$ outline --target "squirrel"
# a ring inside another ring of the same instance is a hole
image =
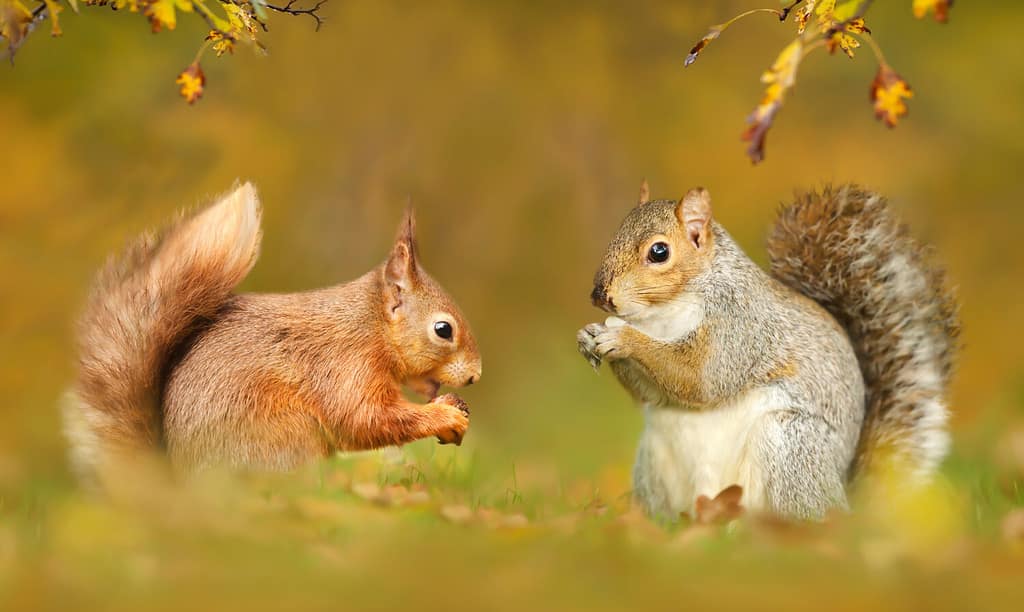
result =
[[[803,194],[781,209],[767,245],[770,275],[753,263],[713,216],[708,190],[695,187],[679,200],[651,200],[645,180],[637,205],[626,217],[606,251],[593,283],[592,302],[612,315],[602,324],[589,324],[577,333],[578,348],[596,369],[606,360],[619,381],[643,407],[645,419],[633,470],[634,496],[648,514],[670,518],[693,511],[697,499],[738,483],[745,509],[796,519],[821,519],[833,508],[848,509],[847,489],[867,474],[894,473],[911,483],[926,482],[948,450],[946,395],[958,346],[959,309],[942,273],[894,215],[885,198],[851,184]]]
[[[456,304],[419,263],[412,209],[408,207],[387,261],[353,281],[328,288],[292,294],[236,294],[232,292],[253,267],[259,251],[261,209],[255,188],[247,182],[196,215],[181,217],[157,235],[143,234],[120,257],[110,259],[98,274],[78,324],[78,374],[63,408],[73,467],[88,482],[102,479],[106,467],[142,452],[165,453],[175,471],[191,472],[217,465],[236,469],[285,470],[336,451],[370,449],[435,436],[443,443],[460,444],[468,426],[468,407],[456,394],[437,395],[442,385],[457,387],[473,384],[481,377],[481,359],[471,329]],[[429,398],[426,404],[409,401],[402,395],[402,385]]]

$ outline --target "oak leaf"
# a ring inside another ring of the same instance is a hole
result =
[[[886,123],[890,128],[895,127],[901,117],[905,116],[908,111],[905,100],[913,97],[913,92],[906,81],[887,64],[881,65],[871,86],[871,99],[874,103],[875,116]]]
[[[193,62],[182,72],[177,77],[176,82],[180,87],[180,95],[190,104],[192,104],[201,97],[204,91],[205,80],[205,76],[198,62]]]

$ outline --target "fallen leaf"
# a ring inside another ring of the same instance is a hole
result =
[[[1024,508],[1018,508],[1008,513],[1002,522],[1002,533],[1003,537],[1007,542],[1016,543],[1024,543]]]
[[[954,0],[914,0],[912,7],[913,13],[916,18],[921,19],[925,17],[929,12],[933,12],[935,21],[942,23],[947,23],[949,10],[952,6]]]
[[[901,117],[905,116],[908,110],[904,100],[913,98],[913,92],[905,80],[888,65],[882,64],[871,86],[871,99],[874,103],[875,116],[886,123],[890,128],[895,127]]]
[[[467,506],[463,505],[447,505],[441,508],[440,512],[443,518],[455,524],[465,524],[471,521],[474,517],[473,510]]]
[[[695,505],[695,522],[699,524],[715,524],[726,523],[743,515],[744,509],[740,502],[742,498],[743,490],[741,486],[734,484],[724,489],[713,498],[703,495],[698,496]]]
[[[353,484],[351,489],[353,494],[365,500],[375,502],[382,500],[384,498],[382,490],[376,483],[364,482],[366,483],[357,483]]]
[[[192,104],[201,97],[204,91],[205,80],[205,76],[198,62],[193,62],[182,72],[177,77],[176,82],[180,87],[180,95],[190,104]]]

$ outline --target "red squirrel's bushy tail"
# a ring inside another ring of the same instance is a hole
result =
[[[254,187],[248,182],[203,211],[176,221],[157,235],[145,234],[133,242],[120,256],[109,259],[95,279],[77,328],[79,358],[77,380],[65,399],[64,417],[73,468],[86,480],[93,480],[110,460],[127,453],[158,449],[162,442],[162,415],[160,403],[161,376],[171,353],[203,317],[212,317],[255,263],[261,238],[259,201]]]
[[[845,327],[860,361],[867,391],[865,418],[852,476],[894,468],[919,479],[931,474],[948,450],[946,394],[956,357],[960,327],[957,302],[945,285],[944,272],[929,263],[927,250],[914,241],[895,217],[883,197],[851,185],[800,195],[795,203],[783,208],[767,245],[774,277],[824,306]]]

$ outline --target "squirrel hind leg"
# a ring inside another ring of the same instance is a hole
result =
[[[751,443],[757,457],[753,460],[763,472],[761,478],[763,490],[753,487],[748,493],[761,496],[764,509],[778,515],[801,519],[822,520],[832,508],[848,508],[845,486],[845,476],[848,466],[842,458],[851,454],[843,451],[844,442],[836,431],[819,416],[793,410],[782,410],[769,413],[763,417],[761,429]],[[745,501],[755,507],[760,504]]]

